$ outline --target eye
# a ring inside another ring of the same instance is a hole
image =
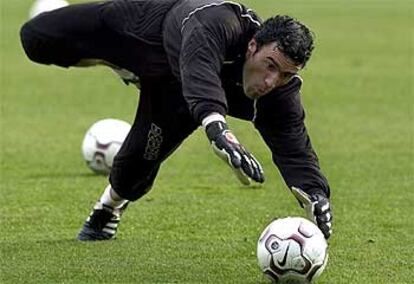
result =
[[[279,70],[278,68],[273,62],[267,61],[267,69],[273,72],[275,72]]]

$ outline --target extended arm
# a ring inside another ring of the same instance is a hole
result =
[[[327,181],[320,169],[317,156],[312,147],[304,122],[305,113],[300,100],[299,92],[302,81],[298,78],[294,78],[289,84],[264,97],[257,102],[257,116],[254,124],[261,134],[272,153],[272,157],[274,162],[277,166],[289,188],[297,199],[302,207],[306,210],[310,219],[316,223],[323,232],[327,239],[331,233],[331,213],[329,201],[330,195],[330,189]]]

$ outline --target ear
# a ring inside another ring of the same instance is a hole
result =
[[[249,41],[247,51],[247,55],[251,55],[255,53],[257,50],[257,43],[255,39],[254,38]]]

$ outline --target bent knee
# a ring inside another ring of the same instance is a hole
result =
[[[47,25],[41,22],[43,15],[41,15],[25,23],[20,30],[20,37],[23,49],[30,60],[41,64],[54,64],[63,67],[67,67],[75,65],[80,59],[79,55],[77,51],[68,40],[65,40],[64,35],[58,37],[49,35]]]
[[[51,64],[50,59],[47,55],[48,54],[47,49],[47,40],[38,33],[33,27],[32,21],[30,21],[25,23],[22,27],[20,31],[20,37],[23,48],[28,58],[33,61],[38,63],[47,64]]]

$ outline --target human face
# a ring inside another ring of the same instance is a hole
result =
[[[243,68],[243,86],[246,96],[252,99],[256,99],[268,93],[272,90],[286,84],[302,67],[302,65],[297,65],[289,58],[282,53],[278,48],[276,42],[269,43],[264,45],[259,49],[256,41],[253,39],[249,42],[246,54],[246,59]]]

